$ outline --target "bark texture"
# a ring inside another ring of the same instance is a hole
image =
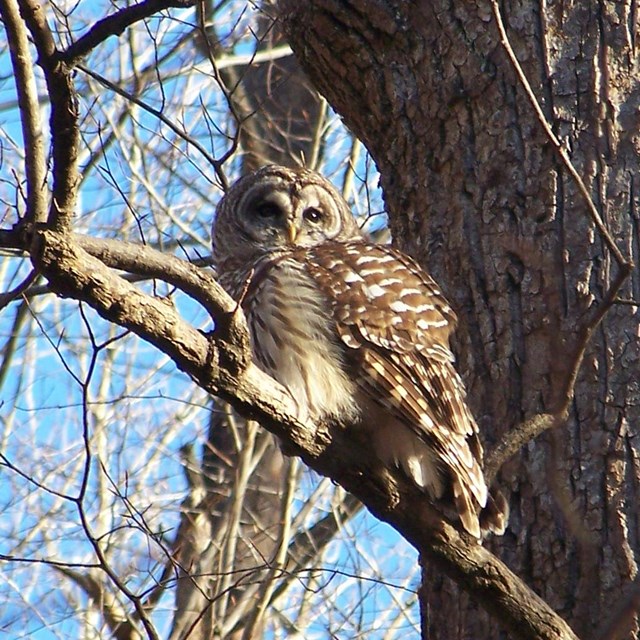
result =
[[[418,258],[442,285],[461,318],[457,335],[458,365],[467,382],[471,402],[489,448],[529,417],[556,409],[585,314],[601,300],[618,268],[585,213],[587,209],[544,132],[501,46],[490,2],[402,2],[398,0],[315,0],[303,3],[281,0],[279,7],[292,47],[314,83],[366,145],[378,165],[395,242]],[[637,572],[640,468],[636,440],[640,415],[637,375],[640,359],[637,306],[617,305],[608,313],[586,352],[568,421],[529,444],[503,466],[499,479],[513,509],[509,531],[489,546],[571,624],[580,637],[595,637]],[[618,247],[637,262],[639,252],[637,194],[639,92],[636,5],[632,2],[539,3],[526,1],[500,3],[509,39],[549,123],[565,145]],[[454,586],[425,563],[422,594],[426,638],[501,638],[501,630]],[[635,270],[623,297],[640,299],[640,277]],[[620,637],[635,638],[639,629],[634,615]]]

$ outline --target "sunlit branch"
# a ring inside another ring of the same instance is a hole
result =
[[[119,36],[130,26],[168,8],[188,8],[194,6],[195,0],[144,0],[136,4],[123,8],[111,15],[96,22],[88,31],[65,50],[60,52],[59,58],[70,66],[74,66],[86,55],[111,36]]]
[[[76,210],[77,188],[80,181],[77,164],[80,139],[78,125],[78,108],[77,99],[70,68],[59,61],[52,33],[45,18],[43,6],[35,0],[19,0],[21,14],[32,36],[38,52],[38,63],[44,72],[51,109],[50,124],[51,144],[53,160],[53,190],[48,222],[57,230],[70,227],[72,217]]]
[[[277,385],[249,362],[249,345],[225,344],[224,329],[213,343],[180,319],[172,307],[139,292],[131,285],[122,281],[98,260],[70,246],[51,232],[44,232],[41,240],[45,254],[41,260],[54,289],[85,300],[106,318],[129,328],[167,353],[205,389],[228,400],[244,415],[251,415],[290,444],[293,451],[320,473],[330,476],[361,499],[377,517],[392,524],[418,549],[425,552],[490,610],[495,611],[510,628],[522,628],[522,638],[558,638],[556,633],[540,633],[545,626],[563,624],[553,611],[488,551],[447,524],[422,494],[399,474],[383,469],[376,471],[372,460],[367,476],[362,475],[359,465],[367,464],[365,452],[361,451],[359,464],[355,467],[349,452],[354,450],[347,433],[296,423],[293,403],[283,404],[284,396],[276,396]],[[562,637],[574,638],[565,624]],[[244,356],[233,349],[244,348]]]
[[[23,138],[24,138],[25,168],[27,183],[27,213],[33,222],[43,222],[46,218],[47,197],[46,170],[47,172],[42,124],[40,117],[40,106],[34,72],[34,68],[24,23],[20,17],[17,0],[0,0],[0,11],[7,36],[16,86]]]

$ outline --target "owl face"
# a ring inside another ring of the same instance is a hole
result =
[[[235,245],[232,252],[237,255],[240,250],[252,255],[257,251],[265,252],[292,247],[309,247],[316,246],[328,240],[344,241],[360,237],[360,232],[345,201],[332,185],[316,173],[303,169],[290,169],[273,165],[241,179],[231,187],[219,204],[213,230],[215,256],[219,259],[229,252],[229,238]]]

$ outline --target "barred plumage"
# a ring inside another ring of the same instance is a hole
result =
[[[214,254],[222,283],[234,297],[243,296],[242,303],[248,319],[254,352],[258,364],[287,388],[298,404],[301,419],[329,420],[346,427],[369,430],[377,457],[386,465],[397,465],[435,500],[451,500],[466,531],[479,538],[481,534],[480,515],[483,509],[483,527],[501,534],[506,526],[507,508],[503,500],[489,496],[482,472],[482,450],[475,421],[466,405],[463,384],[454,368],[449,339],[457,318],[433,280],[411,258],[390,247],[365,242],[344,200],[326,180],[311,171],[270,166],[238,181],[219,203],[213,232]]]

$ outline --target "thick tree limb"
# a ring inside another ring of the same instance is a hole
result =
[[[295,404],[285,391],[251,363],[248,342],[228,332],[229,323],[222,321],[211,336],[204,336],[182,320],[171,305],[142,293],[76,244],[71,237],[52,231],[39,231],[36,245],[40,248],[35,261],[49,280],[53,291],[87,302],[105,318],[128,328],[156,346],[169,356],[204,389],[227,400],[243,415],[254,418],[283,440],[289,452],[299,456],[315,470],[334,479],[364,502],[375,515],[393,526],[426,557],[433,561],[497,617],[518,638],[575,639],[568,625],[501,562],[474,540],[460,533],[437,513],[423,494],[403,479],[400,473],[380,468],[356,434],[321,426],[317,428],[299,423],[295,417]],[[190,294],[213,307],[211,300],[220,294],[216,304],[221,310],[234,304],[215,288],[209,289],[208,277],[191,275],[192,267],[185,263],[183,274],[172,264],[168,280],[175,284],[184,283]],[[121,266],[125,263],[125,249],[117,261],[112,245],[108,251],[101,242],[83,240],[86,247]],[[202,292],[195,295],[197,277],[201,277]],[[146,274],[157,270],[151,258]],[[247,331],[238,319],[235,331]],[[144,249],[147,259],[152,257],[151,250]],[[136,260],[131,256],[129,266],[134,268]]]
[[[204,389],[227,400],[243,415],[257,419],[286,443],[290,453],[300,456],[315,470],[334,479],[364,502],[375,515],[393,526],[426,557],[437,563],[440,568],[460,584],[520,638],[575,638],[568,626],[503,564],[488,551],[444,522],[422,494],[392,471],[378,469],[375,460],[362,458],[368,449],[353,439],[353,434],[301,424],[295,419],[295,403],[280,386],[251,363],[248,343],[241,335],[246,329],[241,318],[236,321],[234,332],[228,333],[229,322],[221,321],[211,336],[204,336],[181,319],[170,303],[145,295],[91,254],[98,255],[111,265],[140,272],[149,277],[159,277],[164,263],[164,279],[182,288],[218,317],[228,315],[236,306],[204,271],[145,247],[138,247],[134,253],[131,245],[66,235],[55,231],[38,230],[36,264],[49,280],[51,289],[62,295],[85,301],[106,319],[128,328],[156,346],[169,356]]]
[[[254,418],[283,440],[289,452],[299,456],[316,471],[335,480],[365,503],[376,516],[394,526],[422,555],[435,563],[490,611],[519,638],[571,639],[575,637],[562,619],[501,562],[488,551],[444,521],[422,494],[393,471],[379,469],[375,460],[366,458],[367,449],[350,434],[324,426],[318,429],[298,422],[295,417],[295,403],[279,385],[251,363],[244,322],[236,305],[205,271],[149,248],[114,242],[42,230],[37,233],[36,264],[49,280],[51,289],[62,295],[85,301],[106,319],[124,326],[155,345],[170,357],[205,390],[228,401],[243,415]],[[149,277],[160,277],[177,286],[202,303],[214,317],[222,318],[212,335],[206,337],[181,319],[171,304],[146,295],[115,273],[94,255],[98,256],[113,267],[129,269]],[[236,319],[232,324],[224,319],[230,315]]]

